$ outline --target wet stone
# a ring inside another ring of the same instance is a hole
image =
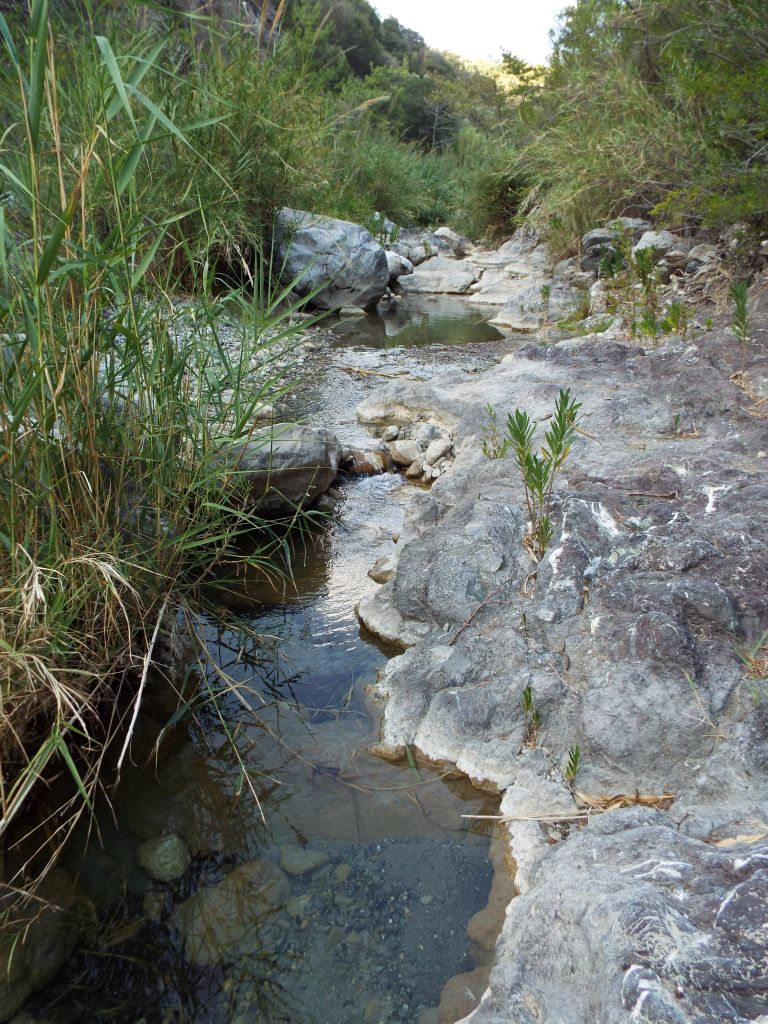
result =
[[[148,840],[139,847],[136,852],[136,861],[154,880],[167,883],[179,879],[185,874],[191,863],[191,857],[189,848],[184,840],[176,833]]]
[[[285,844],[280,847],[280,866],[288,875],[302,875],[315,870],[325,865],[330,860],[327,851],[304,847],[297,844]]]

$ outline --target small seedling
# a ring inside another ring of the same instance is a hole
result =
[[[731,321],[731,330],[742,348],[742,366],[746,355],[746,348],[750,341],[748,319],[747,298],[748,284],[746,280],[733,281],[730,287],[730,295],[734,303]]]
[[[576,436],[578,411],[582,404],[571,399],[569,390],[561,390],[557,399],[551,425],[545,434],[545,444],[538,453],[534,452],[533,443],[535,423],[531,421],[527,413],[519,409],[508,416],[507,434],[515,454],[515,460],[522,477],[530,523],[526,546],[536,561],[541,561],[551,540],[552,526],[550,518],[554,480],[558,471],[569,455]]]
[[[681,413],[676,413],[673,418],[674,426],[674,433],[678,434],[680,430],[681,418]]]
[[[541,720],[540,714],[535,705],[532,692],[532,688],[529,684],[523,691],[521,701],[525,719],[526,742],[534,746],[536,745],[536,736]]]
[[[674,300],[669,306],[660,324],[661,328],[664,333],[674,333],[683,336],[686,334],[688,323],[688,315],[687,310],[683,303],[679,300]]]
[[[511,442],[508,438],[501,435],[498,428],[496,411],[489,403],[486,408],[488,420],[482,431],[481,451],[488,459],[500,459],[505,456]]]
[[[581,767],[581,751],[578,744],[569,749],[568,760],[565,770],[565,778],[570,784],[574,783]]]
[[[646,309],[637,324],[637,330],[643,336],[655,340],[659,331],[659,322],[655,313],[652,309]]]

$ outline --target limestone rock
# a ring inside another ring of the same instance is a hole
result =
[[[662,231],[646,231],[633,248],[633,254],[649,249],[653,249],[655,258],[659,259],[672,250],[678,241],[672,233],[663,229]]]
[[[413,274],[399,280],[403,293],[442,293],[457,294],[466,293],[478,277],[477,270],[466,261],[461,261],[437,255],[415,268]]]
[[[410,439],[398,439],[389,443],[389,449],[392,460],[396,465],[403,466],[409,466],[422,457],[423,453],[421,446],[416,440]]]
[[[350,305],[368,309],[374,308],[386,290],[390,275],[385,252],[365,228],[353,223],[302,211],[284,208],[277,214],[275,232],[277,266],[282,278],[295,281],[294,290],[301,296],[311,296],[311,304],[322,309],[337,310]]]
[[[440,459],[449,454],[452,449],[452,444],[449,438],[438,438],[430,443],[427,448],[424,458],[427,465],[432,466]]]
[[[228,446],[221,454],[221,462],[236,483],[246,485],[257,512],[267,516],[290,515],[299,505],[306,507],[327,490],[337,476],[342,450],[335,436],[323,428],[316,428],[292,424],[277,424],[255,430],[248,442]]]
[[[410,260],[403,256],[391,250],[387,250],[386,253],[387,264],[389,273],[389,283],[391,287],[400,277],[412,274],[414,267]]]

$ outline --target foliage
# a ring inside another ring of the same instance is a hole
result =
[[[732,281],[730,288],[730,296],[734,304],[731,319],[731,330],[744,351],[749,343],[748,302],[748,281]]]
[[[572,784],[574,783],[581,767],[582,756],[580,747],[578,744],[569,749],[568,758],[564,774],[567,781]]]
[[[511,443],[511,438],[501,435],[498,427],[496,410],[489,403],[486,408],[488,420],[482,431],[481,449],[486,458],[494,460],[504,458]]]
[[[551,424],[545,433],[545,443],[539,454],[534,451],[533,440],[535,432],[535,423],[531,421],[527,413],[519,409],[508,416],[507,432],[524,487],[526,502],[530,523],[528,539],[529,550],[536,561],[541,561],[552,537],[551,511],[553,487],[557,473],[569,455],[576,436],[578,411],[582,404],[571,399],[569,390],[561,390],[557,399]]]
[[[540,85],[524,99],[515,131],[518,148],[509,170],[526,170],[532,181],[525,207],[551,235],[557,249],[566,249],[588,228],[615,215],[652,211],[670,220],[701,220],[714,226],[742,219],[764,220],[768,214],[768,40],[763,0],[581,0],[563,13],[550,67]]]
[[[139,703],[159,631],[170,632],[178,616],[202,602],[205,580],[247,564],[271,573],[270,553],[284,546],[280,525],[263,521],[248,502],[237,465],[222,468],[221,452],[252,437],[260,401],[282,393],[274,362],[296,343],[287,294],[273,291],[257,257],[244,265],[252,285],[247,293],[212,299],[214,268],[201,257],[220,236],[201,237],[211,221],[197,175],[214,175],[199,142],[217,123],[171,119],[186,109],[182,88],[166,96],[163,81],[180,86],[164,40],[137,38],[130,57],[122,57],[105,37],[79,28],[77,64],[66,31],[48,11],[46,0],[35,0],[23,32],[1,22],[7,53],[2,73],[5,133],[0,161],[0,333],[4,339],[0,366],[0,841],[53,769],[70,778],[70,792],[48,808],[55,829],[42,825],[33,837],[46,852],[34,863],[14,864],[28,881],[42,867],[100,786],[101,769]],[[188,310],[170,298],[180,285],[176,257],[196,279],[200,300]],[[178,188],[175,198],[156,191],[151,165],[163,154],[156,177],[172,172]],[[195,223],[196,240],[174,240],[174,231]],[[237,542],[256,531],[260,542],[246,549]],[[233,195],[219,178],[224,207]],[[236,339],[231,349],[222,338],[225,328]]]

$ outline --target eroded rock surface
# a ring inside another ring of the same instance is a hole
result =
[[[358,611],[366,627],[404,649],[387,664],[374,690],[386,705],[378,751],[398,757],[408,745],[433,761],[454,763],[478,783],[501,791],[519,896],[510,906],[486,998],[468,1019],[477,1024],[509,1022],[748,1021],[765,1012],[768,851],[768,691],[761,640],[768,625],[768,424],[763,397],[768,371],[768,321],[753,293],[750,349],[740,352],[724,317],[711,331],[652,350],[590,336],[549,347],[526,345],[485,375],[451,372],[428,382],[393,380],[360,405],[359,418],[374,425],[428,421],[453,437],[456,460],[429,492],[417,496],[397,548],[397,568]],[[523,491],[512,455],[490,460],[480,452],[491,403],[502,426],[515,407],[525,408],[544,430],[561,387],[581,402],[580,434],[554,492],[552,544],[538,567],[522,545],[527,526]],[[619,795],[665,798],[659,809],[631,807],[580,818],[589,802]],[[573,785],[563,777],[570,752],[580,747],[581,767]],[[528,686],[540,720],[533,726],[520,698]]]
[[[345,306],[356,306],[365,309],[374,307],[386,290],[390,277],[385,251],[362,226],[350,222],[283,207],[276,216],[276,259],[280,274],[288,281],[292,281],[298,294],[309,297],[311,304],[321,309],[338,310]]]

